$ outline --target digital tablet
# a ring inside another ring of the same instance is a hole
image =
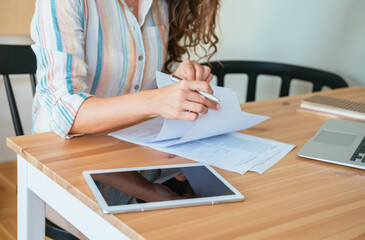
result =
[[[206,204],[237,201],[243,200],[244,196],[213,169],[210,166],[199,163],[193,163],[191,164],[186,164],[155,166],[100,170],[83,171],[83,175],[102,211],[107,214],[112,213],[140,211],[167,208],[182,207]]]

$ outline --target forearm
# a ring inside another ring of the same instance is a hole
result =
[[[100,98],[92,97],[84,101],[80,107],[73,123],[70,133],[94,133],[128,124],[142,119],[152,115],[156,115],[171,119],[177,119],[191,121],[195,121],[199,116],[199,114],[206,114],[209,107],[216,110],[220,109],[219,104],[200,95],[197,91],[207,92],[212,94],[213,92],[209,84],[211,77],[210,70],[196,79],[204,79],[207,81],[202,81],[184,80],[174,84],[158,89],[138,92],[117,97],[105,98]],[[195,72],[200,75],[201,70]],[[185,70],[188,72],[193,70]],[[180,76],[185,77],[181,73]]]
[[[154,107],[151,99],[154,93],[152,91],[146,91],[115,97],[105,98],[91,97],[85,100],[79,109],[70,132],[71,133],[93,133],[102,131],[134,122],[142,119],[154,114]]]

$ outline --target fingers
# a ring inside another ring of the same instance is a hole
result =
[[[195,80],[195,66],[193,62],[189,60],[184,60],[182,64],[181,65],[182,68],[186,79],[189,80]]]
[[[186,100],[188,100],[190,102],[198,104],[203,107],[198,107],[194,105],[187,105],[186,108],[188,110],[203,114],[205,114],[208,112],[208,108],[213,108],[211,109],[219,110],[220,107],[219,104],[211,100],[206,98],[200,94],[196,92],[190,92],[186,94]]]
[[[192,112],[202,114],[206,114],[208,112],[208,108],[204,105],[202,104],[189,101],[186,101],[183,107],[185,109],[189,112]]]
[[[204,81],[205,79],[205,70],[204,66],[199,65],[196,61],[192,61],[193,67],[194,65],[195,75],[195,79],[193,80]]]
[[[213,77],[214,76],[210,73],[209,74],[205,81],[210,82],[212,81]],[[208,70],[210,71],[210,69]]]
[[[209,82],[213,79],[213,75],[211,73],[211,69],[207,66],[203,66],[198,63],[199,62],[188,60],[184,60],[174,74],[187,80],[192,80],[205,81]]]
[[[221,109],[220,108],[220,105],[214,101],[209,99],[197,92],[200,91],[208,93],[213,94],[213,91],[211,87],[208,82],[202,81],[196,81],[183,80],[178,83],[184,86],[182,87],[186,90],[185,95],[186,100],[204,105],[205,107],[210,108],[217,110]],[[201,110],[204,112],[196,111],[195,112],[206,114],[205,110]],[[194,109],[188,109],[186,110],[194,111]]]
[[[193,112],[184,111],[180,113],[179,118],[180,120],[191,121],[195,121],[197,118],[198,120],[199,114],[195,112]]]
[[[203,88],[206,92],[207,87],[211,88],[207,82],[197,81],[192,81],[184,80],[179,82],[179,84],[182,84],[185,90],[180,92],[181,100],[177,106],[176,117],[178,119],[190,121],[195,121],[199,116],[199,114],[204,114],[208,113],[208,109],[210,108],[215,110],[219,110],[220,108],[219,104],[205,97],[197,92],[196,91],[198,88],[201,92]]]
[[[180,105],[181,109],[179,113],[178,119],[190,121],[195,121],[199,116],[199,114],[207,114],[209,108],[216,109],[214,110],[219,110],[219,104],[211,100],[207,99],[198,93],[194,92],[191,92],[185,96],[187,101],[185,101]]]
[[[152,101],[152,111],[158,115],[171,119],[177,119],[191,121],[195,121],[199,116],[199,114],[204,114],[208,113],[209,108],[216,110],[220,110],[220,105],[217,103],[205,97],[198,92],[204,92],[208,93],[213,94],[213,91],[208,82],[201,81],[182,80],[174,84],[156,90],[156,94],[153,92],[151,97]]]
[[[181,83],[185,89],[188,89],[194,91],[201,91],[206,92],[212,94],[213,94],[213,91],[210,85],[209,86],[209,82],[203,81],[192,81],[185,80],[178,82]]]
[[[206,66],[200,66],[202,67],[204,71],[203,80],[204,81],[210,82],[213,78],[213,74],[212,76],[210,67]]]

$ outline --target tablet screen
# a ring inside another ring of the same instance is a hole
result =
[[[138,210],[137,204],[143,209],[147,209],[150,202],[151,209],[171,206],[175,205],[170,203],[179,200],[186,200],[182,201],[186,206],[190,203],[209,203],[209,198],[214,198],[217,203],[221,196],[221,200],[229,199],[233,200],[232,197],[237,197],[237,191],[227,182],[211,168],[200,164],[180,164],[175,167],[167,166],[147,167],[132,169],[133,168],[114,170],[88,171],[86,175],[88,175],[93,183],[91,187],[93,191],[94,195],[100,196],[107,206],[113,208],[118,207],[123,210],[122,206],[133,205],[133,210]],[[199,199],[204,199],[204,201],[199,201]],[[169,201],[169,204],[163,204]],[[193,201],[185,201],[189,199]]]

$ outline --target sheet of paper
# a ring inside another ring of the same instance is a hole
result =
[[[220,134],[235,131],[246,128],[246,125],[243,126],[240,122],[243,117],[240,107],[240,105],[236,95],[231,89],[227,88],[213,86],[214,95],[220,99],[221,110],[215,110],[209,109],[207,114],[200,115],[196,121],[192,122],[177,120],[165,119],[160,134],[152,141],[157,141],[166,140],[174,138],[180,138],[173,143],[176,144],[190,141]],[[156,71],[156,80],[159,88],[167,86],[174,83],[169,75]],[[259,116],[264,120],[268,118],[268,117]],[[230,122],[230,125],[225,123]]]
[[[214,136],[239,130],[249,128],[267,119],[268,117],[243,112],[239,112],[237,116],[230,120],[229,123],[223,122],[217,125],[210,124],[208,120],[200,124],[192,125],[188,128],[184,129],[186,121],[172,120],[170,121],[176,121],[174,126],[171,122],[171,124],[166,124],[166,118],[158,117],[127,128],[115,132],[109,133],[109,136],[142,145],[148,144],[150,146],[156,145],[160,147],[166,147],[203,138]],[[173,136],[175,131],[182,133],[186,133],[180,138],[173,138],[169,139],[168,136]],[[165,129],[164,137],[161,137],[161,132]]]
[[[205,163],[214,166],[227,170],[243,174],[248,171],[253,171],[261,174],[272,166],[281,159],[293,149],[295,145],[288,144],[280,142],[257,137],[239,133],[229,133],[193,141],[174,145],[166,147],[166,141],[152,142],[144,142],[136,141],[136,138],[132,137],[134,135],[131,131],[131,136],[127,136],[123,140],[129,141],[137,144],[147,146],[162,151],[173,154],[199,162]]]
[[[217,111],[213,110],[209,110],[207,114],[201,115],[196,121],[192,122],[166,119],[158,117],[116,132],[108,134],[119,139],[150,147],[162,151],[177,155],[197,161],[202,162],[224,169],[236,172],[243,174],[249,170],[261,173],[265,171],[287,154],[295,146],[274,141],[233,132],[251,127],[269,118],[269,117],[242,112],[237,98],[234,92],[227,88],[213,87],[214,95],[220,99],[221,109]],[[157,79],[159,87],[162,87],[171,84],[170,76],[160,75]]]
[[[296,145],[287,144],[276,141],[261,138],[239,133],[229,133],[212,137],[181,144],[175,145],[168,147],[160,147],[157,145],[151,146],[159,150],[163,151],[200,162],[206,163],[213,166],[243,174],[249,170],[259,173],[263,173],[281,159],[293,149]]]
[[[269,117],[241,112],[239,101],[235,93],[230,88],[217,87],[213,87],[214,93],[220,100],[221,109],[217,110],[209,109],[207,114],[201,114],[196,121],[192,122],[180,120],[175,120],[160,118],[153,119],[120,131],[110,134],[111,136],[140,144],[143,142],[154,142],[163,141],[164,146],[168,146],[191,141],[208,137],[231,132],[248,128],[253,126],[269,118]],[[157,72],[157,82],[159,87],[163,87],[173,83],[168,75]]]
[[[171,132],[176,132],[177,126],[181,134],[176,133],[175,138],[182,138],[175,144],[189,141],[224,133],[235,131],[242,129],[246,126],[241,125],[242,116],[238,101],[235,93],[231,89],[219,87],[214,87],[215,95],[221,99],[221,109],[217,110],[209,109],[207,114],[201,114],[196,121],[192,122],[178,120],[164,119],[163,127],[159,135],[153,140],[155,141],[171,139]],[[260,119],[267,119],[268,117],[259,116]],[[230,122],[230,125],[225,123]]]

